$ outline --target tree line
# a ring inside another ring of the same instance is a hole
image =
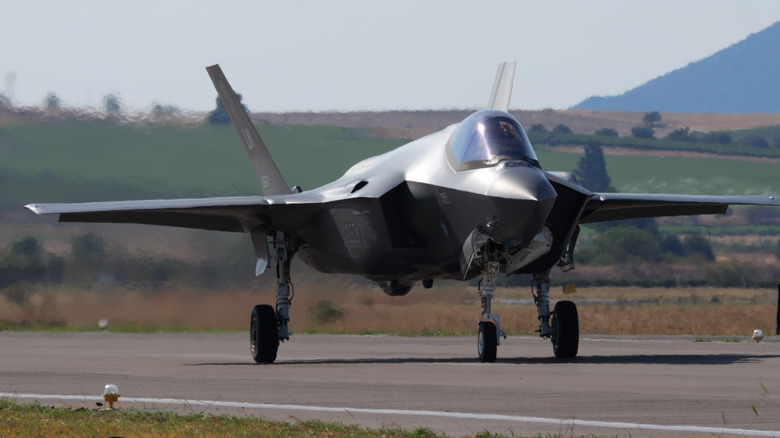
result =
[[[642,119],[642,123],[632,127],[630,137],[620,137],[616,129],[608,128],[596,129],[592,135],[582,134],[574,134],[570,128],[563,124],[559,124],[548,130],[543,124],[533,124],[528,131],[529,136],[534,143],[551,145],[552,146],[573,142],[597,141],[605,145],[611,145],[633,147],[662,146],[662,144],[652,142],[670,143],[669,147],[683,147],[687,149],[694,148],[698,145],[713,146],[743,146],[757,150],[780,149],[780,127],[768,128],[760,130],[747,130],[743,132],[719,131],[703,132],[691,131],[689,127],[678,128],[668,133],[665,137],[657,138],[655,129],[662,125],[662,115],[656,111],[645,113]]]

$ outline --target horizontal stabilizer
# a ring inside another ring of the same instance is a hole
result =
[[[219,65],[214,65],[206,68],[209,75],[228,114],[252,162],[261,184],[265,196],[291,194],[292,192],[271,157],[265,145],[240,102],[236,94],[228,82]]]

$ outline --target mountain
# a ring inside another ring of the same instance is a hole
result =
[[[763,30],[750,35],[745,39],[708,57],[654,79],[638,87],[616,96],[600,96],[590,97],[571,109],[635,111],[659,111],[683,113],[780,113],[780,21]]]

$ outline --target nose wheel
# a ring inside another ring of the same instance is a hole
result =
[[[497,354],[497,348],[498,342],[496,326],[492,321],[481,321],[479,324],[478,339],[478,353],[480,362],[487,362],[491,363],[495,362]]]

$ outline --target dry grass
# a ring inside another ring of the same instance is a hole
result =
[[[274,303],[271,290],[232,290],[216,292],[170,288],[158,293],[129,289],[111,291],[51,289],[28,290],[29,298],[21,307],[0,298],[0,319],[9,327],[44,326],[95,330],[100,319],[109,320],[109,330],[161,330],[242,331],[247,328],[251,306],[260,303]],[[770,333],[775,326],[776,292],[770,289],[736,289],[590,288],[580,290],[576,295],[564,296],[557,288],[552,294],[553,300],[572,299],[579,303],[581,331],[586,334],[745,335],[758,328]],[[298,285],[292,309],[292,329],[297,332],[322,331],[336,333],[460,334],[474,333],[480,310],[475,288],[453,282],[428,290],[420,288],[405,297],[389,297],[372,287],[349,282],[311,280]],[[494,313],[501,315],[503,329],[512,334],[528,334],[537,329],[536,308],[530,301],[531,296],[528,289],[500,289],[494,302]],[[325,300],[337,314],[325,323],[317,323],[316,304]]]

